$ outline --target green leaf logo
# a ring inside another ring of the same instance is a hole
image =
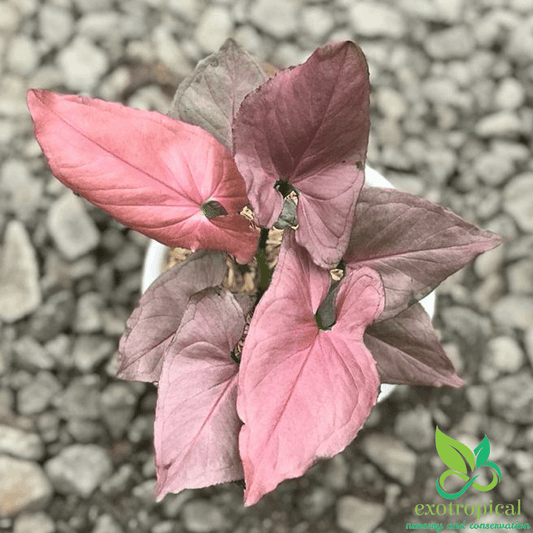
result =
[[[455,440],[444,433],[437,427],[435,438],[437,451],[442,461],[451,469],[458,473],[467,474],[468,472],[467,466],[469,466],[472,472],[476,466],[476,459],[473,452],[464,444]]]
[[[490,453],[490,444],[488,439],[486,435],[482,441],[474,450],[476,457],[476,466],[477,468],[481,467],[485,464],[489,457]]]
[[[480,491],[484,491],[492,490],[501,479],[501,470],[496,464],[488,460],[490,453],[490,444],[486,435],[479,445],[472,451],[469,447],[445,434],[437,426],[435,436],[436,448],[439,455],[444,464],[449,467],[436,481],[437,492],[444,498],[449,499],[454,499],[462,495],[471,486]],[[455,493],[449,493],[444,490],[444,482],[451,475],[455,475],[466,482],[462,489]],[[480,474],[470,477],[476,470],[486,466],[492,470],[493,477],[491,481],[488,485],[479,485],[476,480]]]

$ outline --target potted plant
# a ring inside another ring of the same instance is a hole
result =
[[[35,125],[35,135],[56,178],[123,223],[168,246],[193,250],[184,261],[169,268],[148,287],[130,318],[120,344],[120,377],[159,383],[154,432],[158,499],[170,492],[244,479],[246,506],[255,503],[285,479],[302,475],[318,457],[331,457],[344,449],[355,437],[375,405],[382,382],[459,387],[463,385],[438,340],[420,301],[447,277],[481,253],[498,245],[499,237],[478,228],[445,209],[416,196],[383,187],[363,187],[369,128],[369,79],[365,57],[357,45],[348,41],[318,48],[304,64],[268,76],[258,63],[232,40],[202,62],[178,88],[169,117],[89,98],[31,90],[27,100]],[[234,272],[248,274],[249,285],[233,283]]]

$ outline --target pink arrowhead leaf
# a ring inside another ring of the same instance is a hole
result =
[[[438,387],[447,386],[458,388],[464,386],[463,380],[458,377],[452,364],[448,358],[434,330],[429,316],[420,304],[416,303],[396,316],[372,325],[365,332],[364,341],[374,357],[382,382],[412,385],[422,385]]]
[[[340,260],[347,246],[357,196],[363,184],[369,129],[369,85],[367,64],[361,49],[351,41],[318,48],[305,64],[280,72],[246,97],[234,121],[233,131],[235,161],[246,182],[247,191],[258,225],[271,228],[278,219],[282,209],[283,197],[274,187],[279,182],[287,182],[297,190],[299,197],[297,211],[299,227],[296,233],[298,243],[308,249],[317,264],[325,268],[335,264]]]
[[[217,286],[222,283],[226,270],[225,254],[221,252],[198,251],[192,254],[183,262],[174,266],[161,275],[157,279],[141,297],[137,306],[127,322],[127,330],[120,339],[119,350],[119,366],[118,375],[121,379],[155,382],[159,380],[164,355],[181,323],[183,315],[190,299],[194,294],[207,288]]]
[[[482,230],[453,213],[422,198],[396,190],[370,187],[362,190],[356,206],[355,221],[350,238],[350,242],[344,258],[348,268],[370,267],[378,271],[382,278],[386,296],[386,308],[379,321],[394,316],[425,296],[447,277],[463,267],[481,253],[497,246],[501,239],[495,234]]]
[[[159,385],[154,431],[157,477],[156,493],[159,500],[168,492],[178,492],[186,488],[198,488],[243,478],[242,465],[238,451],[238,435],[241,424],[236,411],[238,365],[231,358],[231,353],[243,333],[245,321],[242,309],[230,292],[222,289],[207,289],[191,298],[179,330],[166,352]]]
[[[169,115],[174,118],[197,125],[214,136],[224,146],[231,152],[233,144],[232,137],[232,120],[245,96],[269,78],[254,58],[233,40],[228,39],[219,51],[200,61],[191,75],[184,79],[178,88]]]
[[[35,124],[35,135],[55,176],[67,186],[126,225],[169,246],[180,246],[192,249],[224,249],[242,261],[249,261],[255,252],[258,234],[250,228],[246,219],[238,214],[247,203],[244,183],[231,156],[216,139],[198,127],[174,120],[158,113],[128,108],[122,105],[84,97],[56,94],[42,90],[29,90],[28,105]],[[202,204],[214,199],[223,206],[228,215],[209,219],[202,213]]]
[[[330,457],[343,450],[354,438],[368,416],[377,399],[379,379],[373,358],[362,342],[364,329],[382,311],[383,293],[379,276],[368,267],[352,273],[343,280],[337,296],[337,321],[329,331],[319,330],[314,315],[326,295],[329,285],[329,273],[316,266],[306,251],[295,243],[293,234],[285,234],[272,284],[257,305],[243,349],[239,381],[238,414],[244,424],[239,439],[239,444],[246,482],[245,505],[252,505],[283,480],[300,476],[320,457]]]

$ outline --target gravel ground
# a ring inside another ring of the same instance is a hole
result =
[[[521,503],[521,521],[533,521],[533,161],[531,157],[533,119],[533,0],[299,0],[47,0],[0,0],[0,531],[43,533],[306,532],[397,533],[415,519],[415,504],[442,503],[434,484],[444,467],[434,448],[434,425],[474,448],[487,433],[491,444],[491,459],[502,468],[502,481],[491,493],[467,492],[460,502]],[[231,485],[170,495],[157,505],[152,497],[155,474],[151,440],[156,391],[151,385],[121,382],[114,377],[118,339],[139,294],[140,270],[147,241],[71,194],[49,174],[34,138],[24,95],[29,86],[84,94],[166,112],[177,84],[202,57],[218,48],[230,35],[256,55],[281,67],[302,62],[314,48],[331,39],[356,39],[369,59],[372,85],[372,132],[368,162],[400,188],[448,206],[460,215],[502,235],[505,243],[441,285],[435,322],[447,350],[468,385],[462,390],[399,387],[391,398],[377,407],[358,439],[336,458],[318,464],[299,480],[287,481],[253,508],[242,508],[240,487]]]

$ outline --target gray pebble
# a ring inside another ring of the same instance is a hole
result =
[[[375,529],[383,520],[386,514],[386,506],[376,503],[362,500],[353,496],[344,496],[338,501],[337,508],[337,525],[350,533],[373,533]]]
[[[36,254],[25,227],[20,221],[13,220],[8,223],[5,233],[2,251],[2,260],[0,264],[0,320],[11,323],[16,321],[35,311],[41,303],[41,293],[39,283],[39,273]]]
[[[525,293],[533,295],[533,259],[525,259],[512,264],[507,268],[506,272],[509,285],[510,291],[514,293]]]
[[[525,424],[529,424],[533,423],[533,378],[530,372],[521,372],[520,374],[502,378],[490,385],[490,399],[494,412],[503,419],[512,423]]]
[[[366,456],[386,473],[406,486],[411,485],[414,480],[417,458],[416,454],[401,441],[394,436],[380,433],[373,433],[366,436],[362,443],[363,450]]]
[[[253,24],[262,31],[278,39],[286,39],[296,32],[297,28],[297,8],[295,2],[288,2],[284,0],[255,0],[250,9],[250,19]]]
[[[512,294],[502,297],[494,306],[491,313],[494,321],[501,326],[510,328],[525,329],[529,328],[533,323],[533,297]]]
[[[22,34],[18,34],[12,39],[7,52],[7,66],[12,72],[22,76],[27,76],[35,70],[39,61],[39,55],[38,50],[33,40],[26,35]]]
[[[62,332],[69,328],[74,317],[75,302],[72,293],[66,289],[53,294],[40,306],[31,319],[30,324],[30,332],[33,337],[42,342],[48,341]]]
[[[95,333],[102,330],[103,326],[104,295],[94,292],[89,292],[82,295],[78,300],[76,307],[76,313],[74,321],[74,330],[79,333]]]
[[[50,209],[47,220],[48,230],[60,252],[69,260],[73,260],[78,258],[92,250],[98,245],[100,239],[100,235],[93,221],[87,213],[84,205],[82,201],[69,191],[54,202]]]
[[[71,91],[90,91],[95,88],[104,74],[108,70],[109,62],[108,57],[101,48],[92,43],[89,39],[81,35],[76,37],[73,41],[59,51],[57,58],[57,62],[63,77],[64,83]]]
[[[33,178],[30,173],[26,163],[17,159],[10,159],[2,165],[0,177],[0,195],[6,194],[5,211],[13,213],[21,220],[28,220],[32,218],[40,203],[43,191],[43,184],[42,180]]]
[[[428,448],[433,445],[435,432],[430,412],[424,406],[419,406],[413,410],[402,412],[397,415],[395,423],[395,432],[403,441],[416,450],[423,450]]]
[[[229,525],[221,510],[210,502],[196,499],[188,502],[183,507],[181,516],[186,529],[192,533],[204,533],[217,532],[225,528]]]
[[[54,375],[46,371],[40,371],[31,382],[20,389],[17,394],[17,404],[18,412],[23,415],[33,415],[44,412],[61,390],[61,384]]]
[[[522,132],[522,124],[520,119],[514,112],[508,111],[501,111],[481,118],[475,126],[475,133],[481,137],[485,138],[494,137],[516,137]]]
[[[30,371],[41,370],[50,370],[55,366],[55,362],[53,358],[45,349],[42,345],[30,336],[24,336],[19,339],[13,344],[13,348],[16,365],[22,368]]]
[[[81,335],[76,338],[73,349],[73,353],[74,363],[77,369],[84,373],[92,372],[102,363],[110,358],[116,348],[116,342],[99,335]]]
[[[123,529],[113,516],[109,514],[105,514],[98,517],[94,528],[91,533],[123,533]]]
[[[504,210],[511,215],[521,229],[526,232],[533,233],[533,173],[526,173],[515,177],[508,183],[504,190],[503,195],[504,198],[503,205]]]
[[[194,35],[196,41],[206,53],[211,53],[217,51],[222,45],[231,35],[233,27],[233,22],[227,8],[221,5],[214,4],[208,7],[201,15],[195,30]]]
[[[475,44],[471,30],[465,26],[456,26],[448,29],[430,33],[425,42],[425,48],[427,52],[433,59],[444,60],[466,58],[470,56],[474,50]]]
[[[68,387],[57,399],[55,403],[61,416],[65,419],[81,419],[98,420],[100,416],[99,404],[100,398],[100,379],[95,374],[73,378]]]
[[[525,357],[522,350],[514,338],[505,336],[500,336],[492,339],[488,342],[483,361],[480,370],[480,378],[487,383],[497,378],[500,374],[518,372],[524,363]]]
[[[59,493],[67,495],[73,493],[87,499],[112,473],[112,464],[108,454],[103,448],[93,444],[75,444],[65,448],[56,456],[45,463],[45,470],[55,488]]]
[[[39,26],[40,34],[49,45],[60,47],[66,44],[73,32],[74,26],[72,13],[68,10],[62,7],[48,3],[45,3],[39,11]]]
[[[131,386],[127,383],[112,383],[106,387],[102,393],[100,402],[102,417],[110,432],[113,438],[117,439],[123,436],[128,428],[134,416],[138,398]]]
[[[390,5],[380,2],[375,2],[363,1],[352,5],[348,13],[349,21],[358,38],[365,37],[386,37],[400,39],[407,33],[407,26],[402,13]]]
[[[489,152],[481,155],[477,158],[474,164],[474,170],[481,180],[489,185],[496,187],[500,186],[512,176],[515,170],[514,162],[510,159],[499,154]]]
[[[39,435],[22,430],[18,428],[0,424],[0,454],[6,454],[20,459],[35,460],[37,461],[43,458],[44,452],[44,447]]]

